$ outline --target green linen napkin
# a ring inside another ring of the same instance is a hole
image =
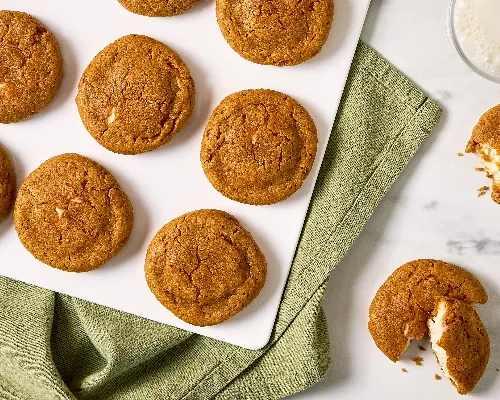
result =
[[[345,254],[386,192],[439,120],[441,109],[369,47],[361,43],[357,50],[311,203],[269,346],[257,351],[250,351],[80,300],[0,277],[0,399],[138,399],[275,399],[300,391],[321,380],[330,365],[330,355],[327,326],[321,303],[330,272]]]

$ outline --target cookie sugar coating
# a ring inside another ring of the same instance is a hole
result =
[[[300,188],[312,169],[317,151],[317,134],[315,125],[309,114],[297,101],[286,95],[275,91],[261,89],[243,91],[232,94],[224,99],[213,112],[208,123],[202,140],[201,161],[205,174],[215,189],[225,196],[238,202],[257,205],[272,204],[286,199]]]
[[[445,296],[471,303],[485,304],[488,298],[485,290],[479,281],[471,274],[460,267],[437,260],[427,260],[423,259],[410,262],[398,268],[385,282],[378,290],[370,306],[368,328],[377,346],[391,361],[397,361],[401,355],[406,349],[411,339],[422,339],[428,332],[427,321],[435,306],[435,296]]]
[[[4,10],[0,12],[0,123],[13,123],[26,119],[46,107],[54,98],[59,88],[63,74],[63,61],[58,43],[54,36],[44,25],[28,14],[21,12]]]
[[[249,304],[259,294],[266,280],[267,266],[265,258],[249,232],[244,229],[234,217],[224,212],[216,210],[201,210],[188,213],[173,220],[164,226],[154,237],[148,248],[145,265],[146,280],[152,292],[161,303],[179,318],[192,325],[203,326],[219,324],[236,314]]]
[[[429,328],[432,347],[439,363],[446,377],[450,379],[460,394],[466,394],[472,390],[480,380],[487,366],[490,355],[490,342],[488,334],[478,314],[468,303],[446,297],[436,298],[436,305],[429,320]]]
[[[0,145],[0,221],[4,219],[8,214],[10,210],[14,196],[15,186],[15,177],[14,170],[9,157],[5,149]]]
[[[334,15],[334,0],[244,0],[240,1],[230,0],[217,0],[216,5],[217,20],[223,36],[231,47],[244,58],[255,63],[282,66],[289,66],[299,64],[313,57],[318,54],[328,38]]]
[[[195,98],[195,87],[188,68],[177,54],[164,44],[147,36],[131,35],[121,38],[109,45],[96,56],[87,68],[80,81],[76,101],[82,121],[89,132],[102,146],[116,153],[125,154],[136,154],[151,151],[168,142],[184,127],[193,111]]]
[[[164,17],[177,15],[187,11],[197,4],[198,4],[199,0],[118,0],[121,5],[131,12],[142,15],[153,17]]]
[[[500,204],[500,105],[497,105],[482,115],[474,129],[471,137],[466,147],[466,152],[476,154],[481,160],[487,174],[492,180],[493,184],[491,197],[495,202]]]
[[[113,257],[122,249],[129,237],[133,226],[133,210],[130,201],[113,176],[103,167],[90,159],[77,154],[64,154],[49,159],[30,174],[22,184],[15,202],[14,213],[15,228],[22,243],[38,260],[55,268],[72,272],[83,272],[92,270],[101,266]]]

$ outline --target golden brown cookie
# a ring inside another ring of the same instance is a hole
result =
[[[121,5],[131,12],[142,15],[153,17],[164,17],[177,15],[187,11],[197,4],[201,0],[118,0]]]
[[[493,182],[493,189],[491,197],[496,202],[500,204],[500,104],[482,115],[474,129],[471,137],[466,147],[466,152],[475,154],[481,159],[488,177],[492,178]]]
[[[334,15],[334,0],[244,0],[240,1],[230,0],[217,0],[216,5],[217,20],[223,36],[231,47],[244,58],[255,63],[282,66],[289,66],[299,64],[313,57],[319,53],[328,38]]]
[[[229,214],[218,210],[199,210],[182,215],[165,225],[154,237],[148,248],[145,265],[146,279],[151,291],[162,304],[178,317],[188,323],[199,326],[215,325],[227,320],[251,303],[261,290],[266,280],[267,266],[265,258],[249,232],[242,227],[236,219]]]
[[[14,223],[21,242],[32,255],[42,262],[56,268],[71,272],[86,272],[100,267],[113,257],[122,249],[129,237],[133,226],[133,210],[130,201],[113,176],[103,167],[90,159],[77,154],[64,154],[49,159],[29,175],[22,184],[15,202],[14,213]]]
[[[151,151],[168,142],[185,126],[193,111],[195,98],[195,87],[188,68],[177,54],[164,44],[147,36],[131,35],[121,38],[109,45],[96,56],[85,71],[80,81],[76,101],[83,123],[92,136],[104,147],[116,153],[125,154],[136,154]]]
[[[224,99],[213,112],[208,123],[202,140],[201,153],[201,161],[205,174],[214,187],[225,196],[238,202],[257,205],[272,204],[286,199],[300,188],[312,169],[317,149],[317,133],[315,125],[309,114],[297,101],[286,95],[275,91],[262,89],[260,90],[246,90],[232,94]]]
[[[468,303],[447,297],[436,298],[436,306],[431,315],[428,322],[432,347],[445,376],[449,378],[460,394],[464,395],[473,390],[476,385],[480,380],[488,364],[490,353],[490,341],[486,330],[478,314]]]
[[[446,296],[470,303],[486,303],[488,298],[485,290],[479,281],[471,274],[460,267],[437,260],[424,260],[412,261],[398,268],[385,282],[379,289],[370,305],[368,328],[377,346],[392,361],[397,361],[413,338],[420,339],[428,334],[428,319],[435,306],[435,296]]]
[[[10,210],[14,196],[15,186],[15,176],[13,167],[9,157],[7,153],[4,148],[0,145],[0,221],[5,218],[8,214]]]
[[[58,42],[51,32],[42,24],[30,15],[23,12],[0,10],[0,105],[0,123],[11,123],[26,119],[46,107],[55,96],[59,88],[63,74],[63,62]]]

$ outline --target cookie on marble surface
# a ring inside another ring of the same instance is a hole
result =
[[[10,159],[8,154],[4,148],[0,145],[0,221],[4,219],[9,213],[14,198],[15,184],[15,175],[13,167]]]
[[[476,154],[481,160],[488,177],[492,178],[493,184],[491,197],[495,202],[500,204],[500,105],[498,105],[482,115],[473,130],[472,135],[466,147],[466,152]]]
[[[472,391],[481,378],[487,366],[490,355],[490,341],[486,330],[479,316],[469,303],[447,297],[436,298],[436,306],[431,315],[428,322],[430,337],[433,350],[445,376],[450,379],[460,394],[464,395]]]
[[[152,17],[163,17],[174,16],[186,12],[194,6],[199,3],[200,0],[118,0],[121,5],[131,12],[142,15]]]
[[[84,272],[96,269],[106,263],[122,249],[130,236],[133,224],[133,208],[126,194],[120,187],[115,178],[102,166],[90,159],[77,154],[62,154],[46,161],[29,175],[22,184],[15,202],[14,213],[14,224],[20,240],[24,246],[35,258],[52,267],[71,272]]]
[[[313,57],[319,53],[327,40],[331,29],[334,13],[334,0],[304,0],[300,1],[290,0],[245,0],[241,1],[227,0],[217,0],[216,5],[217,22],[225,39],[232,48],[244,58],[255,63],[279,66],[289,66],[299,64]]]
[[[0,10],[0,105],[0,123],[13,123],[26,119],[39,112],[51,102],[59,89],[63,74],[63,61],[58,42],[52,33],[41,23],[27,13],[15,11]]]
[[[149,245],[145,263],[145,271],[146,279],[151,291],[162,304],[179,318],[192,325],[203,326],[219,324],[239,312],[254,300],[264,286],[267,272],[267,264],[264,256],[249,232],[243,228],[235,218],[229,214],[219,210],[198,210],[178,217],[161,228]]]
[[[195,99],[195,88],[189,69],[177,54],[163,43],[149,37],[140,35],[128,35],[117,40],[108,46],[95,57],[85,71],[80,81],[76,101],[81,118],[89,133],[103,146],[113,152],[123,154],[137,154],[151,151],[167,143],[185,126],[193,111]]]
[[[472,304],[478,303],[482,304],[487,302],[488,298],[486,291],[477,278],[467,271],[457,266],[438,260],[429,260],[423,259],[410,262],[398,268],[384,283],[377,292],[369,308],[369,319],[368,328],[378,348],[392,361],[397,361],[405,350],[412,339],[420,339],[429,333],[427,324],[430,313],[435,309],[435,296],[446,296]]]
[[[286,199],[300,188],[312,169],[317,151],[317,133],[315,125],[307,110],[291,97],[276,91],[260,89],[243,91],[232,94],[224,99],[213,112],[206,127],[201,146],[201,161],[205,174],[215,189],[230,199],[243,203],[257,205],[272,204]]]

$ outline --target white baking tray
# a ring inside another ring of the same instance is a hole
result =
[[[104,267],[92,272],[81,274],[64,273],[36,261],[23,247],[17,237],[11,216],[0,224],[0,271],[2,275],[174,326],[250,349],[259,349],[268,342],[316,179],[370,0],[336,0],[334,24],[328,41],[319,56],[299,66],[283,68],[257,65],[243,59],[230,48],[221,35],[215,17],[215,0],[206,0],[186,14],[169,18],[149,18],[129,13],[115,0],[45,0],[1,0],[0,8],[24,11],[33,15],[49,27],[59,40],[64,58],[65,75],[60,92],[48,108],[25,122],[0,126],[0,142],[10,153],[14,162],[19,185],[26,176],[48,158],[62,153],[76,152],[96,160],[111,171],[129,196],[134,206],[135,222],[133,233],[126,247]],[[108,44],[120,37],[130,33],[144,34],[160,40],[178,52],[191,70],[197,90],[195,111],[187,127],[165,146],[148,154],[128,156],[114,154],[102,147],[88,134],[80,120],[74,100],[79,78],[92,58]],[[279,204],[262,207],[239,204],[220,195],[206,179],[199,160],[200,144],[205,125],[213,109],[228,94],[248,88],[268,88],[290,94],[308,109],[318,128],[319,146],[315,167],[302,188],[289,199]],[[150,292],[144,278],[143,266],[147,247],[153,236],[164,224],[183,213],[202,208],[217,208],[231,213],[252,233],[268,260],[268,278],[264,289],[253,303],[235,317],[217,326],[200,328],[184,323],[162,306]]]

